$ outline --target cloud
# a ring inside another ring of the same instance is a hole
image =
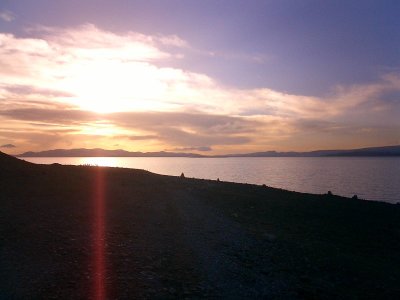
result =
[[[15,15],[10,11],[6,10],[2,10],[4,11],[0,11],[0,19],[6,22],[11,22],[15,19]]]
[[[185,151],[196,151],[205,152],[212,151],[212,148],[207,146],[202,146],[198,147],[192,147],[174,148],[170,150],[166,150],[169,151],[176,151],[180,152]]]
[[[79,110],[63,110],[51,109],[29,108],[23,108],[25,109],[20,109],[0,110],[0,116],[6,117],[10,118],[14,120],[43,122],[61,125],[65,125],[78,124],[89,122],[97,122],[100,118],[97,114],[90,112]]]
[[[164,142],[169,144],[184,145],[193,145],[193,147],[203,147],[202,145],[212,146],[217,145],[238,145],[247,143],[251,140],[249,137],[241,135],[225,135],[219,134],[219,135],[203,133],[199,132],[188,132],[183,130],[172,128],[158,128],[158,132],[161,138]]]
[[[30,96],[32,95],[44,97],[73,97],[74,95],[70,93],[64,91],[60,91],[44,88],[40,88],[32,86],[26,85],[10,85],[3,87],[5,91],[6,91],[12,94],[20,96]]]
[[[336,87],[330,94],[323,97],[313,97],[289,94],[266,88],[252,89],[239,89],[224,86],[205,74],[201,74],[168,66],[175,56],[170,52],[161,49],[161,45],[172,45],[185,49],[189,43],[174,35],[164,36],[154,36],[131,32],[117,34],[100,29],[92,24],[86,24],[78,27],[61,29],[39,26],[30,29],[31,38],[19,38],[9,34],[0,34],[0,74],[2,78],[0,89],[0,99],[22,95],[32,98],[45,97],[52,100],[77,106],[81,109],[102,112],[135,111],[172,111],[197,110],[212,114],[219,114],[249,116],[256,115],[272,115],[295,118],[298,116],[302,118],[331,118],[360,107],[368,102],[371,110],[378,106],[382,108],[382,102],[373,99],[394,88],[399,89],[399,76],[395,74],[383,76],[380,82],[361,85]],[[189,55],[190,51],[184,54]]]
[[[31,129],[27,132],[26,130],[20,130],[16,129],[11,131],[9,130],[0,130],[0,138],[5,139],[11,139],[20,146],[17,147],[21,152],[30,150],[49,149],[53,148],[54,146],[61,145],[70,146],[75,139],[72,139],[70,135],[66,134],[66,132],[57,130],[35,130]]]
[[[7,91],[14,91],[17,85],[30,87],[33,92],[51,89],[58,92],[54,100],[68,102],[86,109],[104,112],[134,110],[173,110],[193,103],[198,106],[198,98],[202,95],[195,90],[202,89],[207,85],[213,85],[213,81],[205,75],[193,73],[170,67],[157,67],[157,63],[162,61],[167,62],[175,56],[159,49],[156,45],[173,43],[182,46],[186,43],[175,36],[157,37],[147,36],[137,33],[129,32],[124,35],[119,35],[101,30],[92,25],[88,24],[74,29],[58,29],[43,27],[37,28],[31,31],[38,36],[34,38],[20,38],[7,34],[0,35],[0,62],[3,87]]]
[[[235,53],[206,51],[197,51],[197,53],[208,56],[213,57],[220,59],[229,60],[243,61],[248,63],[259,64],[264,64],[269,61],[273,58],[264,54],[255,54]]]
[[[74,54],[78,58],[110,59],[112,60],[116,59],[127,62],[132,61],[151,61],[169,57],[169,54],[158,49],[157,44],[157,40],[163,37],[157,38],[135,32],[129,32],[119,35],[108,31],[102,30],[92,24],[88,23],[74,28],[59,28],[39,26],[28,29],[28,31],[37,35],[39,39],[46,42],[52,51],[56,51],[67,55]],[[180,40],[177,36],[175,40]],[[62,45],[62,49],[57,48]],[[63,59],[68,59],[64,55]],[[167,36],[166,39],[171,38]]]
[[[148,140],[152,140],[159,139],[159,136],[155,135],[132,135],[134,136],[129,136],[129,139],[136,141]]]
[[[0,148],[16,148],[16,146],[12,144],[4,144],[0,146]]]
[[[162,44],[167,46],[171,46],[181,48],[188,48],[189,46],[188,42],[182,39],[176,35],[170,35],[168,36],[162,36],[155,39],[157,40]]]
[[[224,134],[235,133],[248,133],[249,131],[253,131],[253,128],[260,124],[258,122],[235,116],[230,116],[218,114],[212,114],[200,112],[119,112],[106,115],[105,117],[112,121],[125,126],[134,127],[140,126],[151,129],[152,128],[159,128],[168,127],[197,130],[207,130],[207,132]]]
[[[248,136],[253,134],[257,127],[262,124],[257,121],[249,120],[239,117],[201,113],[173,112],[128,112],[124,113],[114,113],[108,115],[108,120],[121,127],[153,133],[149,136],[152,140],[156,138],[166,144],[179,145],[185,147],[197,147],[219,145],[226,145],[243,144],[252,139]]]
[[[363,135],[366,144],[368,133],[376,139],[378,135],[371,132],[391,132],[383,134],[388,140],[399,139],[395,129],[400,127],[398,116],[400,112],[400,75],[396,73],[384,74],[378,82],[348,86],[337,86],[322,98],[291,94],[267,88],[243,89],[223,85],[210,76],[174,67],[173,61],[179,59],[176,52],[189,57],[194,50],[188,42],[175,35],[155,36],[133,32],[115,33],[103,30],[90,23],[72,28],[56,28],[37,26],[29,29],[24,38],[0,32],[0,117],[4,124],[2,137],[6,140],[5,128],[10,133],[14,131],[20,138],[17,145],[29,145],[30,138],[22,134],[23,130],[34,135],[34,141],[39,148],[41,139],[49,138],[48,145],[57,145],[61,143],[111,145],[111,137],[122,138],[117,144],[138,150],[147,147],[151,150],[170,148],[183,149],[212,149],[212,151],[245,150],[255,151],[268,149],[287,150],[309,150],[296,148],[301,135],[304,140],[313,135],[310,148],[321,148],[326,142],[326,135],[330,133],[336,142],[346,134],[345,128],[353,132],[367,128]],[[240,57],[225,55],[225,59],[240,59],[260,62],[266,58],[254,55]],[[66,130],[67,141],[62,140],[62,132],[55,129]]]
[[[85,132],[91,132],[92,134],[98,131],[99,135],[106,135],[107,129],[111,127],[111,132],[118,136],[122,136],[115,133],[130,132],[150,132],[151,134],[132,135],[126,136],[129,140],[136,141],[155,140],[162,141],[164,145],[168,144],[195,147],[209,147],[213,145],[225,145],[242,144],[247,142],[251,139],[247,135],[253,132],[257,126],[258,122],[237,117],[199,113],[171,112],[135,112],[113,113],[104,115],[86,111],[70,109],[24,108],[20,109],[6,109],[0,110],[0,116],[14,120],[18,120],[34,126],[46,127],[59,129],[63,126],[70,126],[66,129],[74,134],[79,128]]]

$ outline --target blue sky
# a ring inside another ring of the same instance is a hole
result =
[[[133,136],[167,136],[176,143],[167,143],[167,138],[149,143],[145,148],[159,150],[185,148],[213,149],[217,153],[266,149],[303,150],[320,148],[366,146],[400,143],[398,115],[399,111],[400,35],[400,2],[396,1],[207,1],[130,1],[126,0],[106,1],[28,1],[4,0],[0,5],[0,32],[14,35],[13,43],[25,41],[26,48],[28,38],[49,41],[58,47],[67,47],[56,36],[65,38],[72,31],[83,38],[74,48],[85,47],[84,39],[97,34],[111,33],[127,44],[135,39],[167,55],[151,58],[151,67],[160,71],[168,68],[191,78],[196,74],[212,81],[213,87],[197,82],[190,86],[197,91],[205,91],[195,99],[179,100],[179,106],[164,94],[140,96],[164,104],[160,106],[142,105],[142,111],[189,112],[238,118],[238,122],[262,122],[257,132],[234,132],[232,137],[238,138],[238,145],[233,141],[220,143],[207,137],[208,127],[201,128],[191,125],[178,129],[176,124],[171,130],[181,130],[182,137],[193,133],[191,138],[177,138],[179,131],[171,135],[155,130]],[[44,89],[42,85],[26,79],[14,77],[1,83],[4,89],[15,91],[15,86]],[[66,90],[65,84],[57,83],[51,89],[80,95],[70,102],[81,109],[93,111],[93,105],[79,105],[77,98],[84,102],[83,95],[95,95],[83,90]],[[0,141],[5,144],[24,143],[27,138],[12,142],[4,133]],[[227,104],[220,104],[232,95],[244,95]],[[123,110],[137,112],[137,105],[127,105]],[[194,94],[181,92],[175,97],[182,99]],[[140,146],[124,142],[120,147],[136,148]],[[124,39],[132,32],[142,36],[130,37],[128,42]],[[120,127],[125,125],[118,124],[110,117],[106,121]],[[270,128],[271,138],[260,135]],[[217,95],[215,100],[210,99],[211,89]],[[125,133],[120,132],[118,136],[125,136],[130,128],[124,127]],[[96,143],[103,146],[111,144],[103,140]],[[45,68],[43,61],[36,68]],[[11,118],[10,113],[4,113],[3,117]],[[149,45],[144,37],[153,39]],[[9,91],[3,98],[11,99]],[[196,137],[205,144],[195,143]],[[3,53],[2,59],[7,61],[7,55]],[[40,100],[58,102],[49,98]],[[97,44],[90,48],[96,51]]]

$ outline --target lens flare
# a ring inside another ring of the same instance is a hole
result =
[[[106,299],[105,278],[106,272],[105,249],[105,187],[104,170],[101,168],[96,168],[95,180],[94,183],[93,206],[94,215],[93,226],[93,255],[94,273],[92,277],[93,279],[93,289],[94,299],[98,300],[102,300]]]

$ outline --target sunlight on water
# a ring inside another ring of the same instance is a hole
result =
[[[121,163],[117,157],[78,157],[80,158],[75,158],[79,161],[78,165],[83,165],[98,166],[117,167],[121,166]],[[77,163],[72,163],[75,164]]]

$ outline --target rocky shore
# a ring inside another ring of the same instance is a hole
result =
[[[203,298],[248,299],[400,299],[400,205],[345,198],[332,195],[317,195],[297,193],[261,186],[157,175],[141,170],[84,166],[34,165],[0,153],[0,299],[96,299],[97,261],[93,258],[100,244],[103,248],[102,286],[105,299],[194,299]],[[93,224],[98,216],[96,201],[100,194],[104,202],[103,233],[101,240]]]

